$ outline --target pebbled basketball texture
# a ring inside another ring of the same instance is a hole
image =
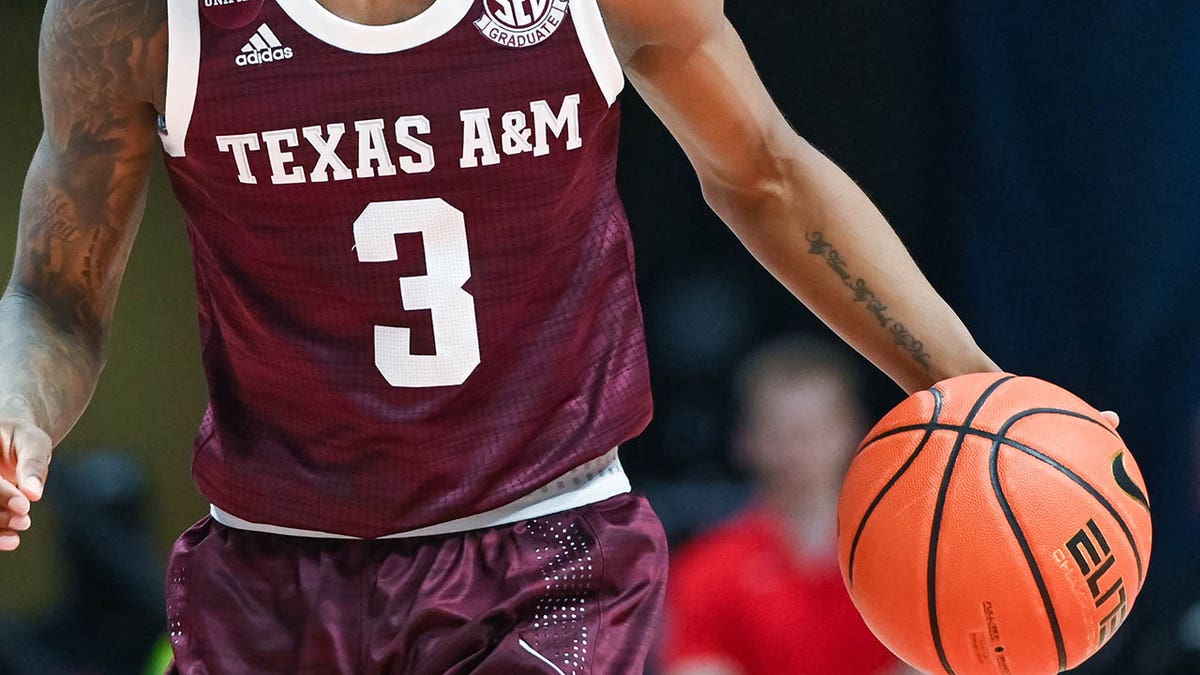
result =
[[[1121,625],[1143,585],[1150,556],[1152,532],[1149,504],[1141,472],[1114,428],[1099,412],[1065,389],[1035,378],[989,373],[952,378],[911,396],[891,411],[868,433],[845,479],[838,508],[839,556],[843,577],[858,609],[880,640],[905,661],[924,672],[963,675],[1044,675],[1072,668],[1093,655]]]

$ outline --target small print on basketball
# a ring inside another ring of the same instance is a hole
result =
[[[1103,647],[1126,618],[1144,582],[1151,551],[1152,529],[1149,501],[1140,470],[1110,420],[1070,392],[1042,380],[997,372],[955,377],[912,395],[882,418],[863,441],[844,482],[838,509],[839,560],[848,590],[871,630],[897,655],[922,672],[956,675],[1045,675],[1076,667]]]

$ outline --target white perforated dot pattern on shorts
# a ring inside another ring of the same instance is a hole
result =
[[[167,629],[170,642],[174,645],[178,645],[184,636],[184,627],[181,619],[182,607],[172,591],[182,587],[187,581],[186,572],[181,564],[171,570],[168,582],[167,614],[168,622]]]
[[[529,534],[536,539],[535,553],[540,562],[545,591],[534,610],[531,639],[535,648],[568,675],[581,675],[590,672],[587,666],[589,654],[594,645],[594,636],[589,634],[587,619],[596,611],[594,582],[599,561],[593,560],[592,536],[579,524],[561,520],[551,516],[529,521]]]

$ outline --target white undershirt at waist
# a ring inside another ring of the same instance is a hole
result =
[[[630,484],[618,458],[618,450],[614,448],[603,456],[572,469],[539,489],[503,506],[481,513],[412,530],[386,535],[378,538],[387,539],[443,535],[504,525],[557,513],[599,502],[631,490]],[[211,504],[210,512],[213,519],[223,525],[235,529],[290,536],[342,539],[359,539],[345,535],[252,522],[238,517]]]

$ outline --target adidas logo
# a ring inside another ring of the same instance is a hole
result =
[[[279,39],[265,23],[258,27],[255,33],[241,50],[235,61],[238,66],[258,65],[275,61],[290,59],[295,55],[292,48],[283,46]]]

